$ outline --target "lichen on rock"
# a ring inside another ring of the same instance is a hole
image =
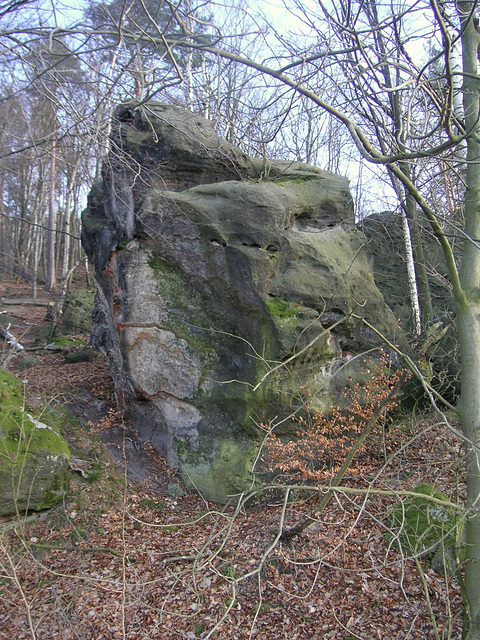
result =
[[[94,291],[91,289],[80,289],[69,293],[66,297],[62,311],[61,333],[73,335],[81,333],[88,333],[91,328],[91,317],[93,308],[94,296]]]
[[[394,319],[374,283],[361,237],[355,231],[352,200],[347,179],[305,164],[251,159],[216,134],[211,123],[196,114],[168,105],[149,103],[119,107],[113,129],[112,151],[104,164],[103,183],[93,188],[83,219],[82,243],[94,266],[98,285],[91,341],[107,355],[119,398],[138,431],[183,472],[184,478],[207,498],[223,501],[252,482],[250,464],[260,424],[296,410],[301,404],[300,387],[309,387],[315,407],[324,409],[330,406],[341,375],[347,375],[349,357],[379,345],[378,337],[361,324],[361,315],[394,340],[396,331]]]

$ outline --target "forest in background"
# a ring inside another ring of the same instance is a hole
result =
[[[133,2],[128,4],[118,1],[110,3],[88,3],[60,7],[34,1],[5,4],[0,14],[2,41],[1,117],[2,121],[0,183],[1,265],[7,272],[19,274],[31,283],[34,297],[37,285],[52,291],[67,279],[81,258],[79,219],[90,187],[100,178],[101,164],[108,150],[112,112],[119,103],[152,99],[183,106],[212,120],[220,134],[253,156],[305,161],[337,172],[352,148],[344,142],[333,120],[302,108],[302,100],[285,91],[278,94],[262,73],[253,73],[236,63],[206,52],[174,50],[171,45],[149,42],[152,37],[162,38],[164,33],[180,39],[191,30],[194,37],[212,44],[225,36],[234,50],[265,56],[281,46],[279,36],[261,13],[255,17],[248,3],[205,3]],[[146,38],[146,42],[136,42],[136,33]],[[283,11],[275,11],[275,16],[286,18]]]
[[[0,15],[1,47],[1,110],[0,225],[0,259],[4,269],[28,278],[35,296],[37,283],[48,290],[60,287],[81,259],[79,219],[91,186],[100,178],[101,164],[108,150],[112,112],[120,102],[155,100],[181,105],[212,120],[219,134],[252,156],[302,161],[349,176],[355,200],[356,215],[359,220],[376,211],[401,210],[405,203],[404,189],[383,165],[367,163],[338,118],[288,86],[279,87],[268,73],[235,60],[235,55],[276,65],[317,95],[330,95],[334,105],[366,126],[384,152],[395,147],[402,120],[414,122],[420,117],[431,118],[426,98],[410,90],[406,65],[420,54],[428,83],[427,97],[438,107],[443,98],[444,65],[440,55],[442,35],[427,39],[423,33],[409,37],[409,51],[397,41],[402,30],[409,30],[412,18],[400,13],[395,25],[389,25],[385,8],[372,2],[358,10],[359,33],[374,28],[375,21],[384,21],[390,32],[375,37],[374,50],[376,60],[355,49],[339,26],[339,19],[349,4],[338,8],[338,17],[331,21],[325,9],[302,3],[196,2],[132,2],[90,3],[56,6],[34,0],[3,5]],[[444,154],[438,163],[416,160],[409,169],[420,184],[428,181],[435,194],[436,209],[460,217],[458,183],[445,168],[457,160]],[[214,51],[217,46],[227,47],[233,58],[223,57]],[[458,105],[458,81],[454,82],[451,100]],[[404,81],[409,90],[394,92],[393,87]],[[419,129],[434,126],[434,120],[417,125]],[[382,64],[382,57],[392,56],[391,65]],[[420,146],[421,129],[412,136]],[[409,234],[418,234],[414,219]],[[357,100],[365,93],[365,106]],[[383,90],[375,96],[375,84]],[[195,48],[183,48],[186,41]]]
[[[480,267],[480,148],[478,47],[480,43],[476,2],[381,3],[376,0],[313,3],[296,0],[274,3],[169,1],[93,3],[80,7],[19,0],[0,4],[1,111],[3,123],[0,134],[0,265],[5,273],[19,275],[29,283],[33,297],[40,286],[50,292],[64,292],[76,266],[83,259],[79,243],[79,217],[91,185],[100,178],[100,168],[108,150],[112,111],[117,103],[132,100],[145,105],[152,99],[182,105],[213,120],[219,133],[252,155],[304,161],[351,176],[358,219],[374,211],[395,210],[401,215],[412,311],[411,334],[424,337],[435,319],[429,286],[430,267],[423,251],[421,214],[428,222],[445,255],[449,276],[443,283],[454,300],[462,363],[461,400],[454,409],[459,425],[444,411],[446,404],[421,370],[410,361],[411,371],[420,378],[444,428],[463,443],[466,459],[465,527],[467,540],[463,599],[465,604],[464,638],[480,639],[480,513],[477,505],[480,499],[480,330],[478,326]]]

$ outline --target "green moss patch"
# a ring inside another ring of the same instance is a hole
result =
[[[281,298],[282,297],[275,296],[265,302],[265,306],[269,314],[278,319],[283,320],[287,320],[295,317],[297,312],[297,305],[291,303]]]
[[[201,297],[193,291],[185,278],[162,258],[155,254],[151,254],[148,263],[153,273],[157,283],[157,292],[168,308],[168,320],[164,320],[164,327],[171,330],[178,338],[183,339],[188,343],[190,353],[202,362],[202,378],[206,378],[217,362],[217,358],[215,346],[215,341],[218,336],[209,329],[208,315],[205,311]]]
[[[59,335],[54,337],[51,341],[48,346],[52,348],[57,348],[58,350],[62,350],[78,348],[85,346],[85,344],[82,339],[64,335]]]
[[[256,445],[246,441],[230,439],[219,441],[217,451],[212,452],[210,447],[210,454],[214,453],[214,459],[202,459],[201,453],[191,451],[182,443],[178,443],[178,449],[182,473],[187,486],[196,490],[205,498],[214,502],[225,503],[229,501],[230,497],[251,487],[253,479],[252,466],[258,449]]]
[[[58,503],[64,497],[68,474],[69,449],[60,431],[59,424],[62,420],[47,410],[40,414],[31,412],[25,407],[23,390],[19,381],[12,374],[0,370],[0,515],[6,515],[33,510],[45,509]]]
[[[461,546],[461,538],[462,528],[460,522],[460,512],[450,501],[446,495],[427,483],[422,483],[414,490],[420,496],[410,496],[394,507],[389,514],[389,532],[386,538],[391,542],[397,542],[404,554],[420,556],[424,555],[432,559],[440,548],[450,555],[458,557]]]

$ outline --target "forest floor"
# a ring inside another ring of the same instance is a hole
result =
[[[38,330],[45,322],[45,307],[0,305],[13,319],[11,331],[38,359],[38,365],[22,370],[13,359],[8,369],[25,383],[27,405],[47,403],[69,409],[65,433],[74,456],[88,465],[85,476],[73,472],[68,495],[60,506],[46,512],[4,522],[0,526],[0,639],[117,640],[177,639],[340,640],[417,640],[461,638],[461,591],[456,577],[432,570],[427,559],[409,559],[387,535],[388,509],[422,482],[433,484],[454,502],[462,502],[464,488],[458,478],[463,473],[459,442],[436,416],[425,414],[405,415],[404,423],[396,426],[396,455],[382,456],[380,444],[354,463],[326,509],[316,517],[319,495],[312,490],[293,490],[285,504],[280,490],[247,507],[214,505],[185,490],[181,480],[149,444],[140,442],[115,407],[112,384],[102,355],[86,363],[66,364],[63,353],[52,353],[36,341]],[[30,297],[28,286],[13,280],[1,281],[0,298],[11,301]],[[311,515],[311,525],[287,543],[278,539],[282,528],[291,526]]]

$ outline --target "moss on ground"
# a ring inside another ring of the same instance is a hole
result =
[[[460,521],[460,511],[452,504],[447,495],[427,483],[422,483],[414,491],[421,496],[410,496],[395,506],[391,511],[389,517],[389,532],[387,536],[388,540],[397,542],[403,552],[408,555],[433,557],[439,548],[457,557],[461,554],[462,538],[462,527]]]
[[[81,338],[77,338],[65,335],[56,335],[48,344],[61,350],[67,348],[77,348],[85,346],[85,342]]]

